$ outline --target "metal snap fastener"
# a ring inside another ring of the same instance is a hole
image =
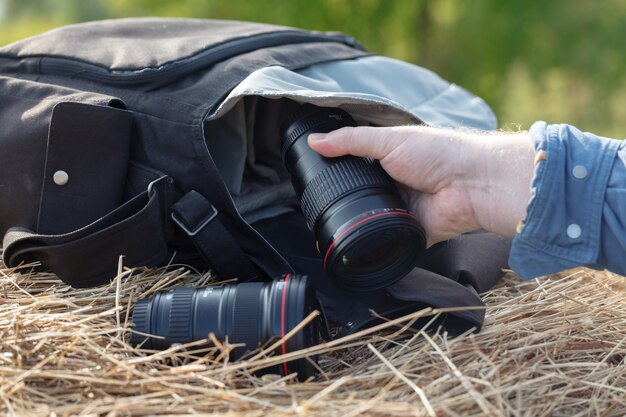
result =
[[[579,238],[582,233],[582,228],[577,224],[570,224],[567,228],[567,236],[573,239]]]
[[[580,179],[584,179],[588,175],[588,171],[586,167],[582,165],[575,165],[572,170],[572,174],[575,178]]]
[[[62,170],[58,170],[60,171],[56,171],[53,175],[53,182],[57,185],[61,186],[67,184],[69,180],[69,176],[68,173]]]

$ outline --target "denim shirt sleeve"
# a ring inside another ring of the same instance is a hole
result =
[[[581,131],[570,125],[548,125],[543,122],[537,122],[530,128],[530,134],[536,154],[544,150],[546,158],[537,162],[531,186],[531,198],[527,207],[527,215],[513,240],[509,261],[510,267],[523,278],[527,279],[578,266],[586,266],[598,269],[608,269],[620,274],[626,274],[626,143]]]

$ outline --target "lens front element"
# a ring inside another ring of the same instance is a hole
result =
[[[421,254],[421,247],[414,243],[423,240],[423,234],[412,215],[400,209],[389,209],[387,210],[376,210],[357,217],[340,228],[330,240],[324,258],[324,265],[329,274],[333,276],[346,287],[358,291],[364,291],[382,288],[389,285],[390,277],[404,277],[415,265],[415,259]]]

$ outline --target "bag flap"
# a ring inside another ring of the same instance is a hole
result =
[[[86,225],[116,209],[123,201],[129,155],[132,117],[130,112],[106,106],[94,106],[82,103],[62,102],[54,107],[49,131],[43,184],[37,229],[39,233],[53,234],[66,233]]]
[[[497,126],[496,116],[485,101],[462,88],[446,81],[433,72],[419,66],[380,56],[367,56],[349,60],[335,61],[313,65],[300,70],[291,70],[276,66],[261,69],[254,72],[233,89],[222,103],[207,119],[212,120],[220,118],[233,109],[242,98],[249,96],[258,96],[273,99],[286,98],[303,103],[311,103],[319,106],[343,108],[358,121],[383,126],[421,123],[443,127],[467,127],[493,131]]]

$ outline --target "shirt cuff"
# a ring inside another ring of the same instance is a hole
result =
[[[548,125],[544,122],[537,122],[530,128],[530,135],[536,155],[543,151],[542,158],[536,158],[535,172],[531,185],[531,198],[527,207],[527,215],[514,238],[509,258],[509,266],[524,279],[552,273],[577,266],[595,264],[599,251],[603,204],[608,180],[620,142],[588,133],[584,133],[570,125]]]

